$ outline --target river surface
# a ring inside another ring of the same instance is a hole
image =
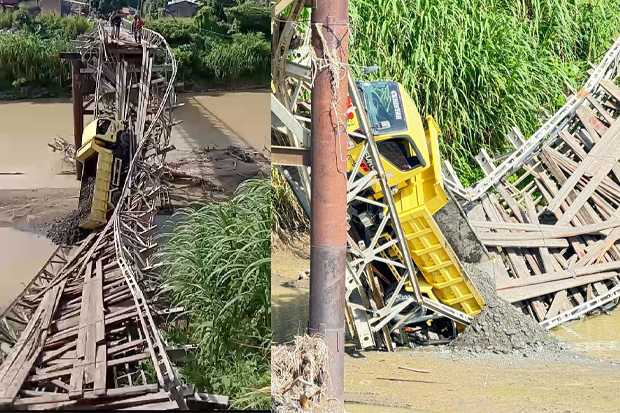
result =
[[[296,335],[304,334],[307,328],[309,307],[308,306],[309,295],[307,290],[276,286],[272,286],[272,341],[275,343],[284,343],[292,341]]]
[[[582,353],[586,356],[598,358],[605,360],[620,362],[620,309],[616,308],[610,312],[610,315],[601,314],[583,320],[566,323],[553,330],[553,334],[559,339],[569,343],[574,351]]]
[[[0,278],[1,282],[0,295],[0,313],[23,291],[26,286],[43,266],[56,249],[55,245],[45,237],[7,227],[0,227]]]
[[[59,154],[53,152],[48,145],[57,136],[73,144],[72,102],[65,97],[22,101],[0,102],[0,189],[61,188],[79,187],[73,176],[61,174],[64,168]],[[248,149],[262,152],[264,148],[270,146],[270,119],[269,115],[270,95],[268,90],[220,92],[193,94],[180,94],[178,101],[185,104],[174,112],[174,119],[182,122],[172,129],[171,142],[179,150],[169,153],[170,158],[183,157],[183,152],[208,146],[224,148],[232,144]],[[92,120],[92,114],[84,117],[85,126]]]

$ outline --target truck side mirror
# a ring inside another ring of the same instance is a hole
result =
[[[381,121],[376,124],[375,123],[374,129],[378,131],[389,129],[391,126],[390,122],[388,121]]]

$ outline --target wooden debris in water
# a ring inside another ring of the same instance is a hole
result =
[[[53,152],[60,152],[62,156],[63,167],[69,168],[69,171],[75,172],[75,145],[68,142],[63,138],[59,136],[56,136],[53,143],[48,143],[48,146],[52,148]]]

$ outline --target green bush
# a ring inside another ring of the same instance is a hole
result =
[[[263,33],[266,37],[270,36],[271,30],[271,16],[270,9],[266,7],[257,5],[250,3],[245,3],[241,5],[229,8],[225,11],[228,21],[237,33]]]
[[[215,34],[225,35],[229,32],[229,27],[227,23],[219,20],[215,12],[212,8],[207,6],[202,6],[198,11],[195,18],[197,29],[202,33],[206,35]]]
[[[552,114],[563,102],[562,93],[567,82],[578,90],[585,79],[587,60],[598,61],[620,29],[620,10],[617,0],[551,0],[543,2],[520,0],[378,0],[374,2],[351,0],[350,5],[351,29],[354,42],[350,50],[350,62],[359,65],[379,65],[380,69],[371,76],[400,81],[412,96],[422,114],[429,114],[434,117],[443,133],[442,149],[444,156],[451,161],[464,184],[471,184],[482,176],[473,157],[482,146],[498,152],[506,149],[506,135],[514,124],[527,136],[540,127],[537,116],[543,107]]]
[[[72,50],[70,41],[92,28],[93,23],[83,17],[62,17],[50,15],[42,16],[33,16],[23,7],[13,11],[0,11],[0,28],[18,27],[19,33],[6,33],[0,34],[0,78],[5,81],[1,83],[3,89],[19,88],[23,86],[34,86],[57,90],[68,83],[69,75],[68,64],[61,61],[58,53]]]
[[[218,80],[222,82],[251,77],[264,81],[270,76],[270,62],[271,46],[261,33],[252,33],[250,34],[237,34],[233,36],[232,42],[224,41],[215,43],[207,54],[203,56],[202,64],[206,68],[211,71]]]
[[[84,17],[80,16],[71,16],[63,17],[52,15],[47,15],[38,17],[37,22],[40,26],[40,34],[44,37],[56,37],[73,40],[78,36],[85,33],[93,27],[93,23]]]
[[[247,180],[239,187],[234,198],[227,202],[193,206],[179,212],[183,223],[176,226],[169,241],[163,248],[164,277],[165,287],[176,305],[182,306],[188,311],[189,323],[186,328],[171,329],[168,336],[171,341],[192,343],[198,346],[198,351],[180,366],[183,376],[202,390],[212,393],[229,395],[233,401],[264,386],[269,374],[271,331],[271,280],[270,180],[263,178]],[[268,408],[266,398],[260,407]]]
[[[71,46],[68,40],[56,37],[48,39],[42,39],[38,36],[28,33],[0,34],[0,78],[13,82],[23,78],[28,83],[57,89],[61,82],[69,77],[69,67],[59,59],[59,53],[70,50]]]
[[[195,39],[197,32],[196,28],[192,21],[183,20],[177,21],[170,19],[160,19],[158,20],[150,20],[146,22],[146,27],[155,31],[162,35],[164,37],[171,47],[176,47],[192,43]]]
[[[269,8],[249,4],[232,8],[229,16],[231,23],[219,19],[215,10],[208,5],[201,7],[194,19],[172,19],[168,18],[147,21],[147,27],[158,32],[164,36],[172,48],[179,66],[178,77],[184,81],[194,81],[212,86],[231,84],[240,81],[248,81],[265,85],[269,83],[271,45],[262,32],[252,32],[265,29],[265,21],[252,23],[261,12],[256,9],[263,9],[262,15],[267,17],[267,30],[269,30]],[[236,32],[241,30],[245,33]]]
[[[225,11],[227,8],[236,6],[239,3],[238,0],[206,0],[204,4],[209,7],[213,9],[220,20],[224,20],[226,18]]]

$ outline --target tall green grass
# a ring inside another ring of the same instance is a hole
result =
[[[376,78],[386,78],[402,82],[418,105],[421,113],[433,115],[443,132],[442,147],[443,155],[451,161],[464,184],[471,184],[482,176],[473,157],[482,146],[499,152],[506,149],[506,136],[511,126],[516,125],[528,136],[540,126],[537,116],[543,107],[552,114],[564,101],[562,95],[567,82],[578,90],[584,80],[588,60],[597,61],[620,30],[620,3],[614,0],[350,0],[351,31],[353,44],[350,48],[350,62],[359,65],[379,65],[381,69],[372,75]]]
[[[0,34],[0,79],[12,82],[23,79],[27,82],[42,86],[53,88],[59,88],[62,82],[70,77],[70,68],[59,59],[59,53],[64,51],[71,50],[71,46],[68,40],[58,38],[42,39],[36,35],[28,33],[18,33],[14,34]]]
[[[59,53],[72,50],[71,40],[84,33],[92,27],[92,23],[83,17],[31,16],[25,9],[21,8],[14,11],[0,10],[0,28],[15,28],[20,30],[16,33],[0,33],[0,80],[4,81],[3,85],[15,84],[33,86],[41,86],[51,89],[57,90],[69,84],[70,76],[70,68],[68,64],[60,60]]]
[[[14,21],[13,12],[11,9],[0,9],[0,29],[10,29],[13,25]]]
[[[253,78],[264,84],[268,81],[270,74],[270,64],[271,46],[262,33],[249,33],[247,34],[235,34],[231,41],[226,41],[214,43],[209,51],[203,55],[202,62],[203,66],[213,73],[217,78],[225,82],[237,79],[244,79]]]
[[[260,408],[268,408],[267,398],[251,396],[256,390],[264,387],[270,373],[271,309],[271,285],[270,280],[271,258],[270,200],[271,192],[270,181],[264,177],[246,181],[240,185],[233,199],[227,202],[192,206],[179,212],[183,221],[174,230],[162,253],[165,285],[175,304],[183,306],[190,314],[187,328],[173,332],[178,341],[185,341],[198,345],[198,351],[182,364],[181,373],[199,388],[213,393],[229,395],[241,407],[258,404]]]

